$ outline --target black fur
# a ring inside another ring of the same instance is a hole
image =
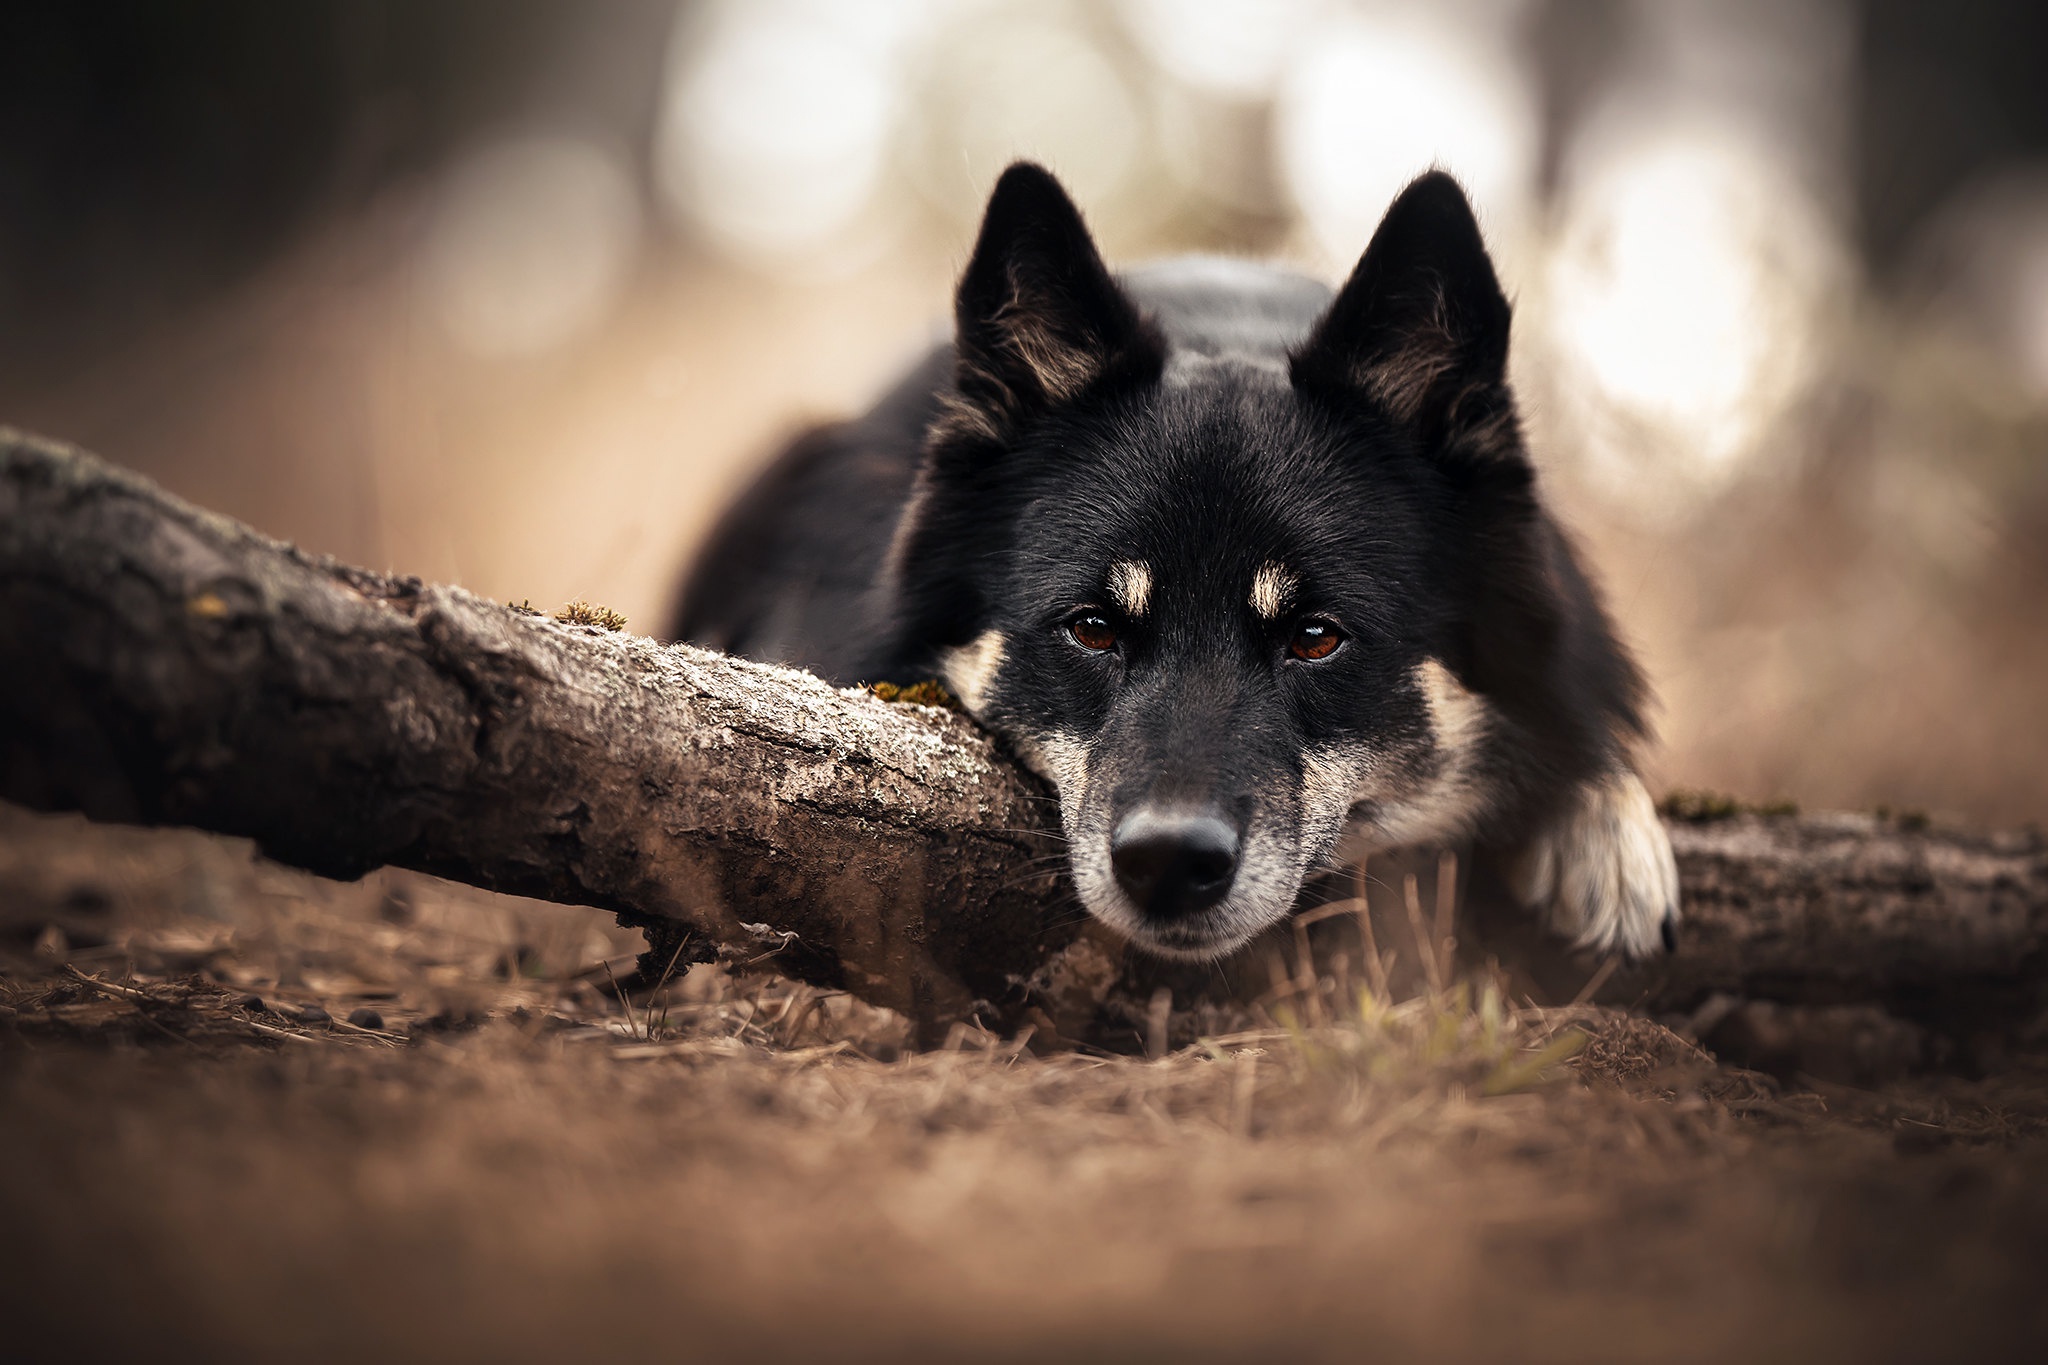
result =
[[[808,668],[838,682],[935,676],[991,630],[1004,644],[975,712],[1059,784],[1079,885],[1092,910],[1163,952],[1224,951],[1290,904],[1304,874],[1329,853],[1343,816],[1367,828],[1403,829],[1407,811],[1471,788],[1473,811],[1431,832],[1512,850],[1540,834],[1590,786],[1625,768],[1642,726],[1643,687],[1562,532],[1542,507],[1505,376],[1511,315],[1462,192],[1446,175],[1426,174],[1400,196],[1341,292],[1281,270],[1230,262],[1176,262],[1112,278],[1065,194],[1044,170],[1019,164],[998,182],[957,298],[955,346],[939,349],[865,418],[815,430],[795,443],[728,515],[690,575],[674,634],[716,648]],[[1132,904],[1124,867],[1106,861],[1135,811],[1196,811],[1226,822],[1245,840],[1233,906]],[[1427,661],[1439,662],[1487,711],[1483,735],[1454,752],[1418,680]],[[1267,621],[1247,602],[1247,586],[1265,564],[1283,565],[1301,586],[1282,617]],[[1118,610],[1109,574],[1120,561],[1144,564],[1155,590],[1142,615]],[[1345,643],[1320,662],[1290,654],[1295,628],[1310,618],[1337,623]],[[1069,626],[1081,612],[1100,614],[1117,639],[1106,652],[1079,646]],[[1339,767],[1358,777],[1332,814],[1326,774]]]

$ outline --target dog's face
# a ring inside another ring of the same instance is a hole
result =
[[[1291,357],[1176,355],[1107,275],[1070,204],[1044,172],[1017,167],[1000,184],[961,290],[959,397],[940,425],[893,563],[908,629],[936,647],[936,661],[969,709],[1057,787],[1074,881],[1088,911],[1154,952],[1194,959],[1224,954],[1289,913],[1310,870],[1329,856],[1348,818],[1383,843],[1458,832],[1486,801],[1478,748],[1490,715],[1450,666],[1468,585],[1446,545],[1527,492],[1501,373],[1507,314],[1460,192],[1443,178],[1418,183],[1396,206],[1353,280]]]

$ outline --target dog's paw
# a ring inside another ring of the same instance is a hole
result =
[[[1522,850],[1510,872],[1514,889],[1524,904],[1542,913],[1549,927],[1578,948],[1642,959],[1674,946],[1679,909],[1678,875],[1668,837],[1646,788],[1634,773],[1623,771],[1580,789],[1566,813]]]

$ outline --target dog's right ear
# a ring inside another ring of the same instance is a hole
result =
[[[956,293],[957,400],[944,425],[965,434],[1000,440],[1032,415],[1075,398],[1105,381],[1156,376],[1164,353],[1155,333],[1110,276],[1075,206],[1052,175],[1037,165],[1019,161],[1006,170],[992,191],[973,254]]]

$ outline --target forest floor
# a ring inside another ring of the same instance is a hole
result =
[[[47,819],[0,806],[0,1353],[19,1359],[658,1359],[1901,1360],[2022,1357],[2048,1341],[2048,1047],[2008,1049],[1987,1074],[1767,1075],[1724,1064],[1666,1025],[1610,1009],[1517,1006],[1483,984],[1290,1016],[1161,1057],[1034,1054],[1014,1041],[958,1029],[944,1051],[907,1053],[903,1021],[828,992],[703,966],[655,991],[613,991],[641,944],[595,912],[509,900],[408,873],[334,883],[266,864],[239,841]]]

